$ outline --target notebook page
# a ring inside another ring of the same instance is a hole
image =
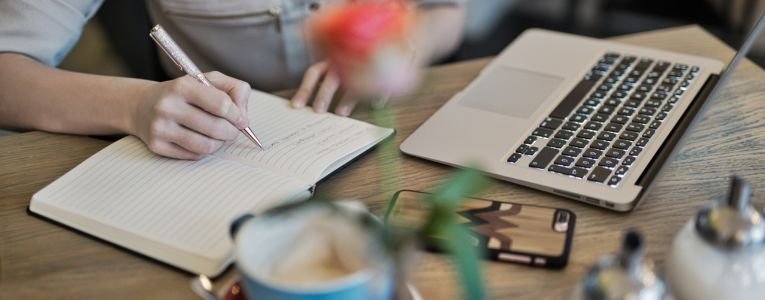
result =
[[[249,105],[251,125],[258,136],[268,147],[267,152],[255,146],[243,136],[232,142],[225,144],[215,155],[222,158],[264,168],[313,183],[317,182],[326,174],[340,166],[335,163],[341,161],[346,162],[393,133],[392,129],[383,128],[349,118],[340,117],[330,113],[315,113],[309,108],[296,109],[291,107],[286,100],[269,94],[253,91]]]
[[[199,161],[186,161],[163,158],[153,154],[136,137],[126,137],[101,151],[33,196],[30,208],[34,212],[39,207],[51,207],[68,214],[45,215],[50,218],[131,249],[176,265],[173,254],[163,253],[152,253],[151,248],[157,248],[156,243],[221,263],[228,257],[231,246],[228,230],[230,222],[244,213],[261,211],[306,190],[310,185],[272,173],[267,170],[247,166],[210,156]],[[111,229],[107,235],[98,228],[80,228],[77,224],[98,224]],[[193,270],[193,266],[180,265],[181,268]],[[61,220],[61,215],[76,219]],[[83,218],[89,222],[83,222],[75,218]],[[120,232],[132,238],[127,240]],[[144,240],[136,242],[136,236]]]

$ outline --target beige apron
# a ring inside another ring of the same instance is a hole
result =
[[[322,8],[333,3],[345,2],[342,0],[148,0],[147,3],[154,22],[162,25],[203,71],[218,70],[230,76],[249,82],[253,88],[266,91],[273,91],[297,87],[306,68],[318,59],[306,39],[305,21]],[[163,65],[170,75],[175,77],[183,75],[164,55],[160,55]]]

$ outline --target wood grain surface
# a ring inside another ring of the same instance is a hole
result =
[[[660,271],[674,235],[702,203],[725,197],[729,174],[735,173],[749,180],[754,187],[756,203],[763,204],[761,194],[765,193],[765,174],[761,171],[765,164],[765,72],[749,62],[742,66],[693,131],[677,156],[665,165],[665,170],[641,206],[631,213],[615,213],[512,184],[497,181],[481,196],[485,198],[566,208],[576,212],[578,219],[569,266],[560,272],[493,262],[484,263],[484,278],[491,295],[499,299],[566,299],[571,288],[600,256],[615,251],[624,229],[636,228],[643,232],[647,241],[647,253]],[[66,298],[70,299],[109,298],[189,299],[194,297],[188,283],[191,275],[26,214],[31,195],[106,145],[106,141],[91,138],[31,132],[0,138],[0,299]],[[474,78],[490,59],[482,59],[428,69],[426,84],[418,93],[393,106],[398,125],[395,143],[399,143],[454,94]],[[320,184],[319,189],[336,197],[362,199],[376,212],[381,212],[394,190],[381,190],[381,176],[378,169],[379,151],[375,151],[358,160]],[[690,26],[614,38],[617,41],[709,57],[727,62],[735,52],[699,27]],[[460,299],[461,294],[449,261],[443,256],[424,253],[413,267],[413,282],[427,299]],[[415,158],[394,154],[400,167],[399,180],[403,188],[428,191],[452,173],[451,168]],[[372,122],[368,112],[361,108],[352,117]],[[215,285],[219,287],[235,275],[230,269]],[[497,138],[502,138],[502,131],[497,129]]]

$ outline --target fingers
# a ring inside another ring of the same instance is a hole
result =
[[[251,87],[247,82],[230,77],[220,72],[215,71],[204,74],[217,90],[218,89],[223,91],[228,94],[242,111],[246,112],[248,107],[249,99],[251,92]]]
[[[321,113],[327,111],[328,108],[332,100],[340,85],[340,80],[336,73],[332,71],[329,71],[322,82],[321,86],[315,97],[313,104],[314,111]]]
[[[190,160],[197,160],[201,159],[204,155],[196,154],[184,149],[179,146],[169,142],[160,142],[156,143],[154,147],[150,147],[152,151],[160,155],[172,158]]]
[[[358,98],[350,92],[346,92],[341,99],[336,108],[335,111],[336,114],[342,116],[349,116],[352,111],[355,107],[358,102]]]
[[[305,106],[308,102],[316,87],[321,78],[322,78],[329,68],[329,64],[326,62],[320,62],[313,65],[306,70],[303,80],[297,92],[293,97],[291,102],[294,107],[301,107]]]
[[[224,119],[216,117],[191,105],[186,103],[182,103],[181,107],[173,111],[169,116],[185,127],[211,138],[223,141],[233,140],[237,138],[240,132],[229,122]]]
[[[187,102],[202,109],[211,114],[227,120],[236,127],[240,129],[247,127],[249,122],[243,112],[233,101],[229,95],[222,91],[211,87],[207,87],[196,82],[192,82],[196,79],[185,76],[184,78],[175,81],[171,89],[185,98]]]

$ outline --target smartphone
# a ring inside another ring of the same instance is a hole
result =
[[[503,262],[514,263],[553,269],[560,269],[566,266],[570,252],[576,219],[575,213],[566,209],[520,204],[468,197],[456,210],[458,221],[461,225],[467,226],[474,235],[474,245],[483,249],[487,259]],[[423,201],[427,193],[408,190],[401,190],[396,193],[389,203],[385,215],[385,221],[397,226],[404,226],[415,228],[421,226],[427,216],[429,205]],[[432,251],[439,251],[436,241],[437,237],[432,237],[424,243],[425,248]]]

